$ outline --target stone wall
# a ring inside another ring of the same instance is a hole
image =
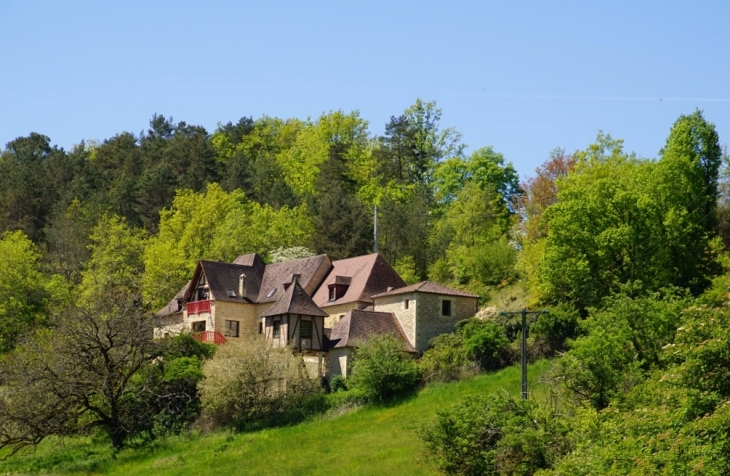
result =
[[[339,304],[322,308],[324,312],[328,313],[328,315],[325,319],[325,328],[333,328],[347,312],[353,309],[362,309],[371,304],[363,302],[351,302],[347,303]]]
[[[410,343],[415,347],[417,314],[417,305],[415,292],[408,294],[404,294],[382,297],[374,299],[374,311],[379,312],[389,312],[395,314],[400,323],[403,328]],[[408,309],[405,308],[405,300],[409,301]]]
[[[415,341],[413,345],[421,353],[429,347],[429,340],[441,334],[453,332],[455,323],[461,320],[474,316],[477,310],[477,298],[462,297],[425,293],[417,293],[416,299],[417,303],[417,320]],[[442,303],[445,299],[451,301],[451,316],[442,316]]]
[[[213,314],[214,328],[207,330],[214,330],[225,335],[227,330],[225,323],[226,320],[239,321],[239,336],[258,334],[260,318],[258,318],[256,306],[246,303],[241,303],[222,301],[214,301],[212,306]]]
[[[184,320],[184,314],[181,312],[173,314],[155,318],[155,326],[153,336],[156,339],[170,337],[179,334],[185,329]]]
[[[213,318],[214,306],[211,302],[211,312],[202,312],[194,314],[189,314],[185,310],[184,327],[187,330],[192,330],[192,322],[205,321],[206,323],[206,331],[210,331],[214,330],[214,325]]]
[[[336,375],[341,375],[346,378],[349,376],[348,367],[351,362],[352,349],[347,347],[332,349],[327,353],[326,360],[326,377],[329,378]]]

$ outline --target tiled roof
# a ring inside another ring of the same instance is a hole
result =
[[[180,303],[182,300],[184,295],[187,290],[190,283],[188,283],[176,294],[174,298],[170,301],[161,309],[155,313],[156,316],[161,317],[174,314],[183,312],[183,309]]]
[[[259,293],[255,301],[260,303],[271,302],[275,302],[285,293],[284,284],[290,283],[295,274],[299,274],[298,281],[302,287],[311,294],[319,284],[316,279],[324,273],[318,273],[322,268],[325,273],[331,266],[331,262],[327,254],[316,256],[279,263],[266,265]]]
[[[244,266],[249,266],[257,268],[263,275],[263,270],[265,266],[262,258],[256,253],[252,253],[244,255],[240,255],[231,263]]]
[[[414,292],[421,292],[426,293],[446,295],[460,297],[480,298],[480,296],[455,289],[444,286],[428,281],[423,281],[418,283],[403,287],[398,288],[372,296],[374,298],[396,295]]]
[[[313,297],[314,302],[321,308],[328,306],[356,302],[371,302],[371,295],[385,291],[390,287],[397,288],[407,285],[382,256],[376,253],[368,255],[345,259],[332,262],[332,269],[322,283]],[[343,296],[334,301],[329,301],[329,293],[328,286],[336,284],[347,284],[348,277],[350,282],[346,292]]]
[[[262,317],[267,317],[285,314],[300,314],[310,316],[319,316],[324,317],[329,315],[322,310],[313,302],[311,298],[296,280],[295,280],[284,293],[267,311],[263,313]]]
[[[200,267],[205,274],[213,299],[222,301],[249,302],[254,302],[258,295],[261,284],[261,278],[260,269],[255,266],[249,266],[211,261],[205,261],[201,260],[199,263]],[[239,276],[244,273],[246,277],[246,289],[245,296],[239,296]],[[197,270],[192,279],[196,280],[199,279],[199,274]]]
[[[330,342],[330,348],[353,347],[360,341],[365,340],[373,335],[392,334],[397,338],[403,341],[403,351],[416,353],[416,349],[411,345],[406,337],[405,333],[397,319],[393,313],[367,311],[361,310],[351,310],[339,321],[331,331],[328,337]]]

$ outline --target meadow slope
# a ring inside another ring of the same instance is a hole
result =
[[[0,474],[28,474],[185,475],[222,474],[261,475],[362,475],[387,474],[436,475],[435,469],[422,459],[422,441],[417,436],[418,428],[433,418],[437,410],[448,406],[459,399],[471,395],[503,391],[518,396],[520,391],[520,366],[513,366],[496,373],[474,377],[460,382],[430,386],[422,390],[414,397],[390,406],[360,408],[338,415],[331,415],[294,426],[244,433],[217,432],[205,435],[181,436],[159,440],[150,446],[124,449],[115,455],[103,439],[79,438],[62,441],[46,441],[32,454],[13,457],[0,464]],[[549,362],[542,361],[530,366],[528,375],[534,398],[542,399],[540,378],[549,366]]]

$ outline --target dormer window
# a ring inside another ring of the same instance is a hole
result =
[[[341,276],[335,276],[335,282],[328,285],[329,297],[329,301],[334,301],[341,298],[346,294],[349,287],[351,283],[351,277]]]

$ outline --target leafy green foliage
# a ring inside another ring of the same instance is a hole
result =
[[[680,116],[671,133],[659,162],[642,161],[623,153],[621,141],[599,133],[597,142],[578,154],[578,163],[572,172],[558,182],[558,200],[544,212],[549,228],[544,255],[539,271],[545,299],[555,302],[560,299],[568,299],[579,307],[596,306],[603,297],[618,292],[625,283],[640,281],[647,291],[657,291],[668,286],[680,286],[698,294],[708,286],[710,276],[718,270],[709,253],[711,240],[717,231],[713,217],[718,196],[716,183],[720,161],[720,152],[714,127],[706,122],[698,112],[691,116]]]
[[[40,267],[41,256],[36,247],[24,233],[20,231],[5,233],[0,240],[0,273],[0,328],[0,353],[6,352],[12,349],[20,337],[37,326],[44,323],[46,319],[46,305],[49,297],[48,290],[48,278],[42,274]]]
[[[509,363],[509,339],[505,332],[504,327],[490,320],[470,319],[458,322],[454,333],[439,335],[430,342],[431,346],[423,355],[419,362],[421,370],[426,381],[446,381],[457,380],[476,373],[480,370],[488,371],[498,369]]]
[[[548,356],[567,350],[567,342],[571,339],[575,339],[578,335],[580,331],[580,317],[578,311],[568,305],[562,304],[550,309],[548,313],[540,314],[537,318],[536,322],[530,327],[530,334],[536,346],[541,347],[545,347],[541,354]]]
[[[144,252],[145,270],[144,286],[145,296],[156,309],[162,307],[188,280],[198,260],[209,259],[231,261],[240,254],[257,252],[265,257],[270,248],[300,246],[307,242],[313,230],[306,207],[302,206],[291,209],[285,206],[276,211],[270,206],[248,201],[239,190],[228,194],[218,184],[210,184],[205,193],[196,193],[189,190],[179,192],[170,208],[162,211],[160,221],[159,234],[151,239]]]
[[[510,203],[520,192],[519,180],[518,175],[511,163],[505,163],[505,158],[491,147],[484,147],[475,151],[467,158],[453,157],[440,163],[434,173],[435,177],[436,199],[444,203],[449,203],[457,197],[466,184],[473,183],[483,190],[488,189],[496,191],[506,203]]]
[[[419,366],[426,382],[459,380],[470,375],[476,374],[478,370],[478,365],[466,348],[462,333],[455,333],[443,334],[432,339],[430,348],[426,350],[419,361]]]
[[[330,378],[329,383],[330,391],[334,393],[348,390],[347,389],[347,385],[346,381],[344,377],[340,375],[335,375]]]
[[[643,380],[643,372],[661,364],[660,355],[664,346],[671,344],[680,321],[680,311],[686,301],[671,294],[664,296],[658,295],[634,298],[623,295],[617,295],[607,300],[603,310],[594,312],[583,324],[588,334],[568,343],[571,350],[558,363],[558,377],[574,397],[600,410],[608,406],[612,399],[630,390],[633,385]]]
[[[485,396],[476,396],[464,399],[450,408],[438,411],[434,422],[422,428],[420,437],[425,441],[427,457],[446,475],[478,475],[517,474],[530,475],[543,468],[550,468],[569,448],[565,438],[568,428],[550,411],[540,407],[534,402],[514,399],[503,393],[496,393]]]
[[[199,416],[201,409],[198,384],[204,377],[202,366],[205,360],[211,358],[216,350],[214,345],[198,342],[189,334],[183,333],[158,343],[157,353],[159,357],[152,363],[144,368],[132,381],[133,390],[124,402],[134,409],[129,413],[134,416],[134,420],[127,423],[127,427],[137,433],[145,432],[155,438],[168,434],[176,434],[186,429]]]
[[[358,345],[352,370],[352,375],[349,380],[349,388],[361,393],[368,402],[383,402],[414,390],[420,381],[420,374],[416,360],[404,353],[402,341],[388,334],[373,336]]]
[[[91,254],[82,273],[81,292],[82,297],[91,301],[105,295],[115,290],[121,290],[132,293],[141,293],[142,287],[142,277],[144,270],[143,257],[146,241],[146,232],[140,229],[133,229],[128,226],[125,219],[114,215],[103,217],[92,231],[90,238],[91,243],[90,248]]]
[[[482,370],[494,370],[503,367],[506,362],[505,357],[505,351],[509,340],[502,326],[490,320],[468,319],[470,320],[459,322],[458,331],[464,338],[464,348],[468,353],[479,365]]]

